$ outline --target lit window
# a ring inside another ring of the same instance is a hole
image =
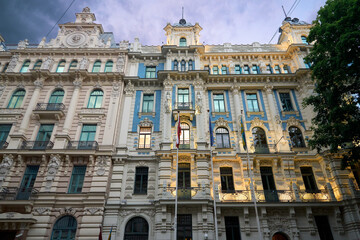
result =
[[[214,106],[214,112],[225,112],[225,105],[224,98],[224,94],[220,93],[221,94],[213,94]]]
[[[280,74],[281,72],[279,65],[275,65],[274,70],[275,70],[275,74]]]
[[[272,68],[270,64],[269,63],[266,67],[267,72],[271,74],[273,73],[273,72]]]
[[[186,71],[186,64],[185,60],[182,60],[181,63],[181,71]]]
[[[232,168],[230,167],[220,167],[221,188],[221,191],[224,193],[230,193],[235,191],[234,185],[233,178]]]
[[[143,97],[143,99],[142,112],[153,112],[154,96],[154,94],[144,94]]]
[[[235,65],[235,74],[241,74],[241,69],[240,65]]]
[[[75,193],[81,193],[82,191],[83,184],[86,171],[86,166],[74,166],[69,186],[68,193],[72,194]]]
[[[308,45],[307,38],[306,36],[301,36],[302,43],[303,43],[307,45]]]
[[[173,70],[178,71],[178,61],[176,60],[174,60],[173,65],[174,63],[173,68]]]
[[[70,63],[69,70],[75,70],[77,67],[77,62],[78,64],[77,60],[74,60]]]
[[[23,65],[20,71],[22,73],[24,73],[28,71],[30,63],[30,60],[26,60],[23,64]]]
[[[219,148],[230,148],[230,144],[229,133],[227,129],[225,128],[220,127],[216,129],[216,147]]]
[[[284,65],[283,68],[284,73],[286,74],[291,73],[290,68],[288,65]]]
[[[255,74],[259,74],[259,69],[257,65],[253,65],[252,69],[252,73]]]
[[[250,70],[248,65],[244,65],[244,74],[250,74]]]
[[[95,90],[91,92],[89,99],[87,108],[101,108],[102,104],[103,96],[103,91],[101,90]]]
[[[248,111],[251,112],[258,112],[260,111],[257,98],[257,94],[255,93],[249,93],[251,94],[246,94],[247,99],[247,103]]]
[[[96,72],[94,73],[100,72],[101,65],[101,61],[99,60],[95,61],[95,62],[93,66],[92,72]]]
[[[105,71],[103,72],[112,72],[113,66],[113,61],[110,60],[106,62],[105,67]]]
[[[140,127],[139,141],[138,148],[150,148],[151,144],[151,127]]]
[[[300,167],[301,172],[305,187],[307,192],[315,193],[319,191],[317,187],[313,172],[311,167]]]
[[[291,144],[291,146],[297,148],[295,147],[301,148],[306,147],[301,130],[299,128],[295,127],[291,126],[293,127],[289,127],[289,133]]]
[[[282,106],[283,111],[294,111],[294,109],[291,102],[290,94],[288,93],[279,93],[280,99]]]
[[[224,64],[221,69],[221,74],[227,74],[227,68]]]
[[[156,78],[156,67],[154,66],[146,66],[146,69],[145,78]]]
[[[8,108],[20,108],[22,104],[25,94],[25,90],[21,89],[20,89],[13,93],[13,94],[11,98],[7,107]]]
[[[148,175],[148,167],[136,167],[135,179],[134,194],[147,194]]]
[[[219,71],[218,66],[213,66],[213,74],[217,75],[218,73],[219,75]]]
[[[77,222],[75,218],[71,216],[67,215],[66,215],[57,220],[54,226],[52,233],[51,240],[58,240],[62,239],[71,240],[75,240],[75,236],[77,227]]]
[[[192,59],[191,61],[190,59],[188,62],[188,69],[189,71],[194,70],[193,63]]]
[[[33,68],[35,70],[40,70],[42,64],[42,60],[38,60],[35,64]]]
[[[61,60],[58,65],[56,71],[56,72],[60,73],[64,72],[65,66],[65,61],[63,60]]]
[[[179,148],[184,149],[189,149],[190,147],[190,126],[186,123],[181,123],[181,129],[180,144]]]
[[[187,46],[186,38],[180,38],[179,45],[180,46]]]
[[[256,127],[252,129],[253,144],[254,142],[255,153],[267,153],[269,152],[267,143],[265,131],[261,128],[260,127]]]

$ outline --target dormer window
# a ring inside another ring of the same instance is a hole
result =
[[[180,46],[187,46],[186,38],[180,38],[179,45]]]

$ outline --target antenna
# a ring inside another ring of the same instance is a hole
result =
[[[184,19],[184,7],[182,7],[182,19]]]
[[[287,15],[283,6],[282,4],[282,7],[285,17],[287,17]]]

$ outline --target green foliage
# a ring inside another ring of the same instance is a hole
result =
[[[315,90],[313,95],[305,99],[304,104],[313,106],[316,116],[312,121],[314,125],[313,129],[314,133],[313,137],[309,142],[310,146],[317,149],[319,151],[325,148],[330,148],[330,152],[337,152],[341,149],[348,149],[344,157],[344,166],[359,161],[360,151],[360,50],[360,0],[328,0],[325,5],[320,10],[308,37],[308,41],[315,44],[306,60],[311,63],[312,77],[315,82]]]

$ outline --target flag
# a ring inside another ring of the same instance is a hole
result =
[[[210,113],[209,116],[209,126],[210,140],[210,146],[213,146],[214,142],[213,134],[211,122]]]
[[[109,240],[111,240],[112,229],[113,227],[112,225],[108,239]]]
[[[179,112],[178,115],[178,121],[177,132],[176,147],[179,148],[180,140],[181,132],[180,117]]]
[[[247,147],[246,142],[245,131],[243,121],[241,116],[241,133],[243,145],[243,147],[246,151]]]
[[[100,225],[100,231],[99,235],[98,240],[102,240],[102,227]]]

